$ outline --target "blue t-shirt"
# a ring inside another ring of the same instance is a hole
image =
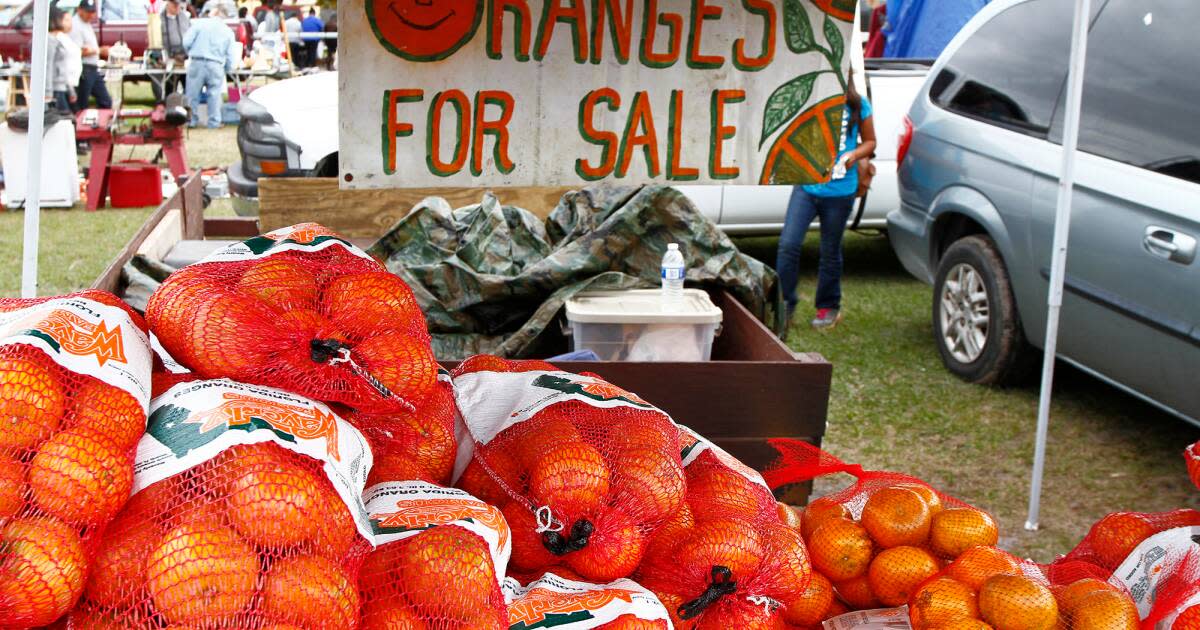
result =
[[[302,33],[321,33],[325,27],[323,22],[318,16],[312,15],[305,18],[302,22]],[[302,39],[306,41],[319,39],[320,38],[310,35],[302,35]]]
[[[828,182],[803,186],[803,190],[814,196],[827,197],[837,197],[852,196],[857,192],[858,184],[857,167],[852,165],[846,169],[844,176],[838,179],[832,179]],[[859,127],[855,126],[848,129],[850,122],[850,112],[848,106],[843,110],[841,140],[838,153],[834,163],[841,159],[842,155],[855,149],[859,143]],[[861,119],[865,121],[872,116],[872,109],[868,99],[860,96],[861,104]]]

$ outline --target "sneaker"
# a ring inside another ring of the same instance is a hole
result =
[[[842,315],[839,309],[822,308],[817,310],[816,315],[810,324],[814,329],[823,330],[833,329],[842,319]]]

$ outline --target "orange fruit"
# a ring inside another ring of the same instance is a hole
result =
[[[785,630],[786,624],[778,612],[760,604],[756,604],[743,599],[729,598],[713,606],[696,618],[695,630],[730,630],[735,628],[739,630]]]
[[[850,511],[843,505],[827,497],[821,497],[810,502],[804,509],[801,515],[801,532],[806,541],[818,527],[826,521],[833,518],[852,519]]]
[[[757,571],[765,556],[762,536],[749,522],[737,519],[721,518],[701,522],[692,530],[692,534],[675,549],[675,564],[687,567],[699,567],[706,577],[713,566],[723,566],[729,568],[734,580],[745,579]]]
[[[534,502],[539,506],[548,506],[561,521],[568,517],[577,517],[593,511],[601,506],[608,497],[610,489],[610,471],[599,451],[583,442],[565,442],[547,451],[530,472],[530,489]]]
[[[46,625],[63,615],[74,605],[83,589],[87,562],[79,536],[73,529],[52,518],[35,517],[11,519],[0,531],[0,617],[8,624],[25,627]]]
[[[342,560],[358,538],[358,530],[347,506],[331,487],[323,486],[318,499],[321,516],[318,520],[318,527],[313,547],[315,552],[337,561]]]
[[[772,583],[767,593],[772,596],[778,595],[777,599],[792,596],[805,590],[813,573],[807,555],[802,537],[798,531],[778,524],[766,524],[761,531],[766,554],[763,571],[769,573]]]
[[[1137,607],[1129,596],[1115,590],[1101,590],[1087,595],[1075,603],[1069,614],[1070,626],[1076,628],[1087,628],[1091,630],[1137,630],[1141,624]]]
[[[1083,578],[1072,583],[1055,592],[1060,611],[1065,615],[1070,615],[1078,604],[1086,597],[1096,592],[1105,591],[1119,592],[1115,587],[1101,580],[1094,578]]]
[[[978,618],[979,614],[976,591],[969,586],[955,579],[943,576],[928,582],[919,587],[911,599],[910,614],[915,629],[934,626],[962,618]]]
[[[931,517],[929,508],[925,500],[913,490],[902,488],[883,488],[873,493],[867,500],[862,512],[860,522],[879,546],[886,548],[905,546],[918,546],[924,544],[929,536]]]
[[[580,443],[584,440],[575,425],[569,420],[549,412],[543,412],[536,417],[516,426],[510,438],[520,465],[528,469],[534,467],[546,452],[564,443]]]
[[[371,337],[354,347],[353,352],[356,362],[393,394],[410,402],[418,402],[426,398],[436,385],[437,365],[428,341],[406,333],[390,332]]]
[[[823,575],[813,572],[806,588],[800,592],[794,592],[786,595],[780,600],[783,606],[782,613],[785,620],[790,624],[802,626],[815,626],[827,618],[834,601],[833,585]]]
[[[647,620],[641,619],[631,614],[625,614],[609,622],[595,627],[598,630],[664,630],[668,627],[665,620]]]
[[[902,546],[887,549],[879,553],[871,562],[868,573],[868,579],[872,590],[884,605],[895,607],[904,605],[920,585],[939,572],[940,566],[935,556],[918,547]]]
[[[799,531],[801,527],[801,512],[791,506],[781,502],[777,502],[776,509],[781,522],[786,526],[795,529]]]
[[[31,349],[0,358],[0,450],[11,449],[32,449],[51,436],[59,426],[65,411],[66,400],[58,374],[58,367],[41,353]],[[10,348],[4,348],[7,355]]]
[[[679,430],[666,419],[657,413],[637,412],[637,415],[624,421],[618,421],[608,428],[608,439],[604,450],[612,452],[615,459],[622,459],[624,451],[651,448],[658,448],[664,450],[673,450],[678,453]]]
[[[676,545],[689,536],[691,531],[695,527],[696,522],[691,510],[687,503],[683,503],[673,516],[656,529],[647,549],[647,556],[667,556],[673,550]]]
[[[320,478],[316,473],[282,458],[274,459],[257,459],[236,463],[237,476],[231,479],[226,487],[228,516],[232,525],[250,542],[267,547],[283,547],[295,545],[313,539],[320,527],[322,487],[327,481]]]
[[[188,475],[182,474],[155,483],[139,491],[130,498],[122,509],[121,516],[128,518],[136,518],[143,521],[160,525],[164,524],[167,516],[181,516],[181,511],[170,507],[178,505],[188,485]]]
[[[694,620],[685,621],[680,618],[678,610],[686,601],[684,597],[678,594],[659,591],[655,591],[655,595],[668,611],[673,627],[677,630],[690,630],[694,624]]]
[[[930,533],[930,544],[934,552],[944,557],[955,558],[966,550],[976,546],[994,546],[998,540],[998,528],[991,516],[982,511],[971,508],[954,508],[941,511],[933,517]]]
[[[30,463],[28,481],[33,500],[43,512],[69,523],[83,525],[97,525],[113,517],[129,498],[133,482],[133,468],[132,453],[93,430],[78,428],[60,432],[44,443]]]
[[[24,466],[20,461],[0,454],[0,523],[17,514],[24,505],[24,497],[27,486],[25,478]]]
[[[928,630],[994,630],[993,626],[990,625],[981,620],[968,618],[961,618],[945,622],[934,626],[930,626]]]
[[[435,480],[431,474],[405,453],[382,451],[375,455],[366,483],[368,487],[380,483],[391,481],[421,480],[433,483]]]
[[[1054,597],[1048,588],[1026,577],[1020,576],[998,575],[990,578],[984,583],[978,594],[978,605],[982,619],[998,630],[1053,630],[1058,622],[1058,608]]]
[[[1113,513],[1104,517],[1091,528],[1088,537],[1091,541],[1095,554],[1104,568],[1112,570],[1117,568],[1133,551],[1140,543],[1158,531],[1143,515],[1132,513]]]
[[[361,620],[359,630],[427,630],[428,626],[424,620],[402,602],[389,600],[364,601]]]
[[[616,509],[611,509],[594,520],[594,531],[584,548],[567,554],[564,559],[569,567],[590,581],[605,583],[629,576],[636,570],[643,556],[646,540],[633,518]]]
[[[123,619],[116,613],[106,613],[93,609],[85,608],[81,605],[72,610],[68,617],[66,627],[72,630],[133,630],[132,620]]]
[[[123,512],[106,530],[92,563],[85,588],[86,597],[91,602],[110,608],[117,608],[129,605],[141,600],[145,595],[144,588],[147,580],[146,559],[162,538],[156,522],[143,522],[141,515],[129,515]]]
[[[895,484],[891,487],[911,490],[921,496],[930,510],[931,516],[942,510],[944,506],[940,496],[930,486],[918,483],[912,483],[907,482]]]
[[[409,602],[417,612],[429,617],[466,621],[479,611],[487,608],[497,585],[497,576],[487,545],[476,535],[460,527],[445,525],[432,528],[408,540],[404,545],[404,554],[398,567],[400,582]]]
[[[511,531],[512,550],[510,563],[517,571],[528,572],[537,571],[558,563],[559,558],[544,547],[542,534],[536,532],[538,526],[534,513],[524,506],[515,502],[509,502],[501,509]]]
[[[947,569],[947,574],[977,591],[987,579],[995,575],[1020,575],[1019,561],[1011,555],[997,548],[989,546],[977,546],[962,552],[957,558]]]
[[[299,262],[285,257],[274,256],[254,262],[248,266],[236,285],[236,289],[243,294],[254,297],[281,311],[315,308],[318,296],[317,277]]]
[[[840,598],[844,602],[853,610],[864,610],[880,608],[882,604],[871,588],[867,574],[858,577],[834,583],[835,591]]]
[[[369,330],[427,330],[425,319],[410,288],[401,278],[385,271],[342,275],[326,283],[321,292],[320,310],[338,329],[361,335]]]
[[[204,520],[181,525],[168,532],[151,551],[147,558],[147,585],[157,610],[173,623],[192,624],[220,624],[246,607],[254,595],[260,567],[257,553],[231,529]]]
[[[457,450],[457,445],[452,422],[444,422],[442,418],[410,416],[399,418],[391,430],[404,436],[401,440],[403,446],[398,450],[409,458],[434,481],[448,481],[453,471]],[[442,390],[438,388],[435,392]]]
[[[832,581],[839,582],[862,576],[866,574],[873,555],[873,543],[867,531],[859,524],[846,519],[834,518],[828,520],[814,531],[808,541],[808,550],[813,566]]]
[[[839,599],[835,598],[830,606],[830,610],[826,613],[825,620],[833,618],[850,612],[849,608]],[[817,575],[815,572],[813,576]]]
[[[351,630],[358,625],[360,602],[356,581],[338,564],[321,556],[301,555],[276,559],[266,573],[262,590],[261,610],[270,618],[296,624],[301,627]]]
[[[775,500],[765,488],[753,482],[734,470],[718,465],[711,466],[692,466],[687,469],[687,500],[694,514],[700,514],[744,519],[750,521],[756,521],[766,514],[774,513]]]
[[[284,349],[288,340],[284,336],[270,335],[271,325],[278,317],[273,309],[253,298],[236,294],[217,294],[191,303],[182,326],[177,347],[168,344],[169,337],[159,337],[168,352],[203,378],[216,378],[227,377],[237,380],[261,380],[262,366],[272,357]],[[153,319],[149,310],[147,314]]]
[[[519,466],[514,456],[507,451],[490,447],[485,453],[477,452],[458,479],[456,485],[477,498],[491,504],[502,505],[513,499],[500,485],[492,475],[496,475],[507,484],[515,492],[521,492],[523,488],[517,487],[521,475]],[[480,462],[481,458],[485,461],[491,473]]]
[[[74,411],[73,426],[88,428],[108,437],[121,448],[134,448],[144,433],[146,426],[146,415],[140,404],[129,393],[90,377],[82,382],[71,398]]]
[[[1172,630],[1200,630],[1200,605],[1193,605],[1182,612],[1175,620],[1172,625]]]
[[[623,450],[614,468],[612,491],[614,505],[619,505],[638,521],[644,523],[657,523],[672,516],[684,502],[686,492],[684,471],[677,456],[652,447]]]

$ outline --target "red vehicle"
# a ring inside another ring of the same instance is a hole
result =
[[[31,0],[14,11],[6,22],[0,25],[0,56],[6,62],[25,62],[29,61],[32,42],[33,14],[33,0]],[[104,21],[98,19],[92,24],[101,46],[111,46],[122,40],[131,50],[134,58],[140,58],[145,52],[147,44],[147,22],[143,20],[128,20]],[[248,28],[235,18],[226,21],[235,33],[235,38],[248,49],[253,37]],[[65,11],[73,11],[79,0],[59,0],[55,6]]]

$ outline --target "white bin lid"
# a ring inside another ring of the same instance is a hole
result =
[[[664,299],[659,288],[638,290],[589,292],[581,293],[566,301],[567,319],[572,322],[588,323],[639,324],[720,324],[724,313],[713,304],[708,294],[700,289],[684,289],[682,298],[669,309],[664,308]]]

